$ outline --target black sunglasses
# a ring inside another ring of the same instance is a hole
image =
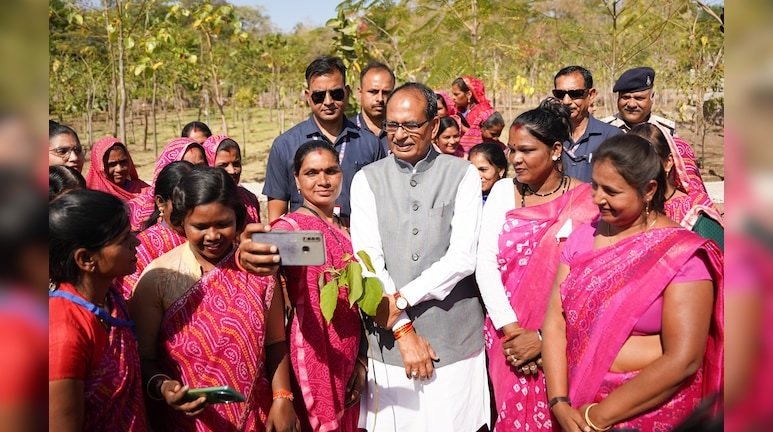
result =
[[[342,101],[345,96],[345,92],[344,88],[338,88],[330,90],[315,91],[311,92],[311,99],[314,104],[319,104],[324,102],[327,93],[329,93],[331,98],[335,101]]]
[[[567,94],[572,99],[581,99],[585,97],[589,89],[580,89],[566,90],[552,89],[552,93],[556,99],[562,100]]]

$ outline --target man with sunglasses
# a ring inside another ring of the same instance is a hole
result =
[[[366,415],[360,419],[360,427],[372,431],[476,431],[490,421],[488,385],[483,340],[483,313],[473,276],[482,208],[481,181],[475,167],[463,159],[439,153],[430,142],[438,129],[437,98],[433,90],[420,83],[407,83],[394,90],[387,103],[385,129],[392,151],[391,155],[362,169],[352,182],[352,201],[351,236],[354,250],[367,252],[385,293],[375,319],[364,318],[369,347],[368,392],[362,400]]]
[[[565,174],[571,177],[575,177],[585,182],[591,182],[591,163],[593,153],[603,141],[610,137],[621,133],[620,129],[604,123],[596,118],[591,114],[590,109],[596,97],[597,92],[593,85],[593,80],[591,72],[582,66],[566,66],[555,75],[554,82],[553,96],[561,101],[570,110],[571,138],[563,143],[563,149],[562,160]]]
[[[649,122],[664,127],[675,136],[675,122],[671,120],[652,114],[652,108],[653,104],[655,71],[649,67],[638,67],[627,70],[620,75],[613,88],[613,92],[617,92],[617,101],[618,113],[600,120],[620,129],[626,133],[633,127],[641,123]]]
[[[358,90],[361,112],[350,120],[365,132],[370,132],[379,139],[385,152],[390,153],[386,133],[382,128],[385,118],[386,102],[395,86],[395,76],[392,70],[386,65],[382,63],[370,61],[360,74],[360,86]]]
[[[332,144],[339,154],[339,160],[343,173],[343,184],[341,193],[337,201],[336,211],[343,221],[348,221],[350,211],[349,196],[350,185],[355,173],[368,164],[382,158],[386,155],[378,139],[371,133],[361,131],[356,125],[347,119],[344,112],[350,91],[346,85],[346,69],[340,58],[328,56],[322,56],[313,60],[306,69],[305,76],[307,84],[305,97],[312,111],[311,116],[282,134],[274,140],[269,155],[266,170],[266,179],[262,193],[268,197],[268,216],[270,223],[289,211],[295,211],[304,202],[295,184],[293,162],[296,151],[304,142],[314,139],[326,140]]]

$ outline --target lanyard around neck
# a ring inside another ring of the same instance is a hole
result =
[[[49,291],[49,297],[56,297],[68,300],[82,307],[90,312],[107,325],[111,327],[129,327],[136,336],[136,332],[135,323],[131,320],[125,320],[113,317],[104,309],[82,298],[71,293],[60,290]],[[125,309],[119,305],[126,316],[128,316]]]

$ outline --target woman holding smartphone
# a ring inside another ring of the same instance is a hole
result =
[[[184,230],[187,241],[151,262],[139,280],[129,306],[138,323],[138,336],[147,396],[161,403],[149,405],[158,430],[185,431],[225,431],[260,430],[293,431],[298,429],[289,389],[289,361],[285,344],[282,295],[274,295],[274,278],[256,276],[241,270],[234,257],[235,240],[245,221],[245,211],[232,178],[223,170],[196,166],[174,189],[171,224]],[[187,394],[189,389],[228,386],[247,397],[245,403],[208,405],[206,396],[193,397]]]
[[[325,141],[314,140],[301,144],[294,157],[295,182],[305,202],[298,210],[275,220],[273,230],[315,230],[323,232],[327,262],[318,266],[284,266],[283,271],[287,281],[287,293],[292,307],[287,336],[289,341],[293,369],[297,385],[293,389],[295,404],[303,430],[323,430],[356,431],[359,414],[358,401],[365,382],[366,370],[366,357],[364,349],[358,357],[362,326],[358,308],[348,306],[348,289],[339,289],[336,308],[331,323],[325,323],[321,310],[319,280],[330,281],[330,275],[323,272],[330,268],[343,269],[349,261],[345,257],[354,255],[347,228],[334,211],[336,200],[341,191],[343,175],[336,150]]]

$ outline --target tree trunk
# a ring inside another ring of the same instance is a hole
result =
[[[111,84],[108,93],[108,109],[106,121],[106,128],[113,136],[117,136],[117,90],[118,86],[116,72],[115,55],[113,45],[107,28],[109,24],[109,2],[105,0],[103,3],[104,5],[104,17],[107,40],[107,44],[111,76]]]
[[[118,86],[119,94],[118,117],[118,139],[126,145],[126,116],[127,98],[125,78],[125,59],[123,25],[123,0],[116,0],[115,5],[118,12],[118,17],[117,21],[118,27]]]
[[[154,151],[157,156],[158,152],[158,145],[157,122],[156,97],[157,97],[157,79],[156,72],[154,69],[153,74],[153,86],[152,95],[151,106],[153,125],[153,133],[154,147]]]

